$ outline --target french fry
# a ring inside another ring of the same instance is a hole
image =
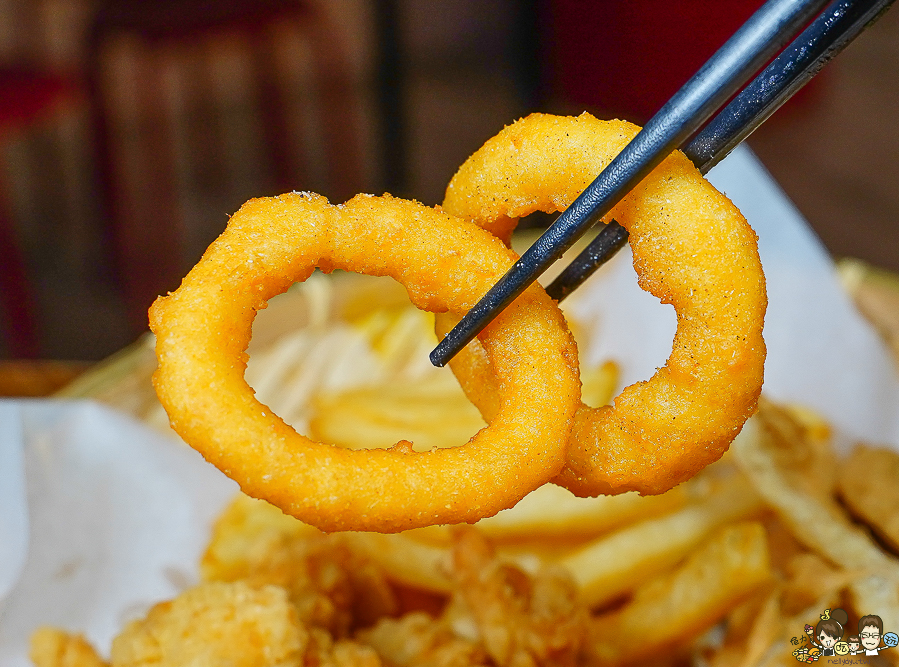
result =
[[[214,524],[212,537],[200,564],[204,581],[231,581],[247,576],[247,569],[252,559],[264,557],[287,542],[306,539],[321,535],[320,531],[285,514],[281,510],[265,501],[252,498],[241,493],[237,495]]]
[[[410,307],[408,292],[401,284],[389,277],[340,272],[336,272],[329,277],[339,279],[338,285],[342,287],[335,310],[339,318],[349,322],[357,323],[365,319],[373,312],[385,310],[395,310]]]
[[[614,361],[608,361],[598,366],[590,366],[582,365],[581,369],[582,391],[581,401],[591,407],[598,407],[611,404],[619,385],[620,375],[620,368]]]
[[[373,351],[364,335],[342,322],[321,330],[305,329],[283,337],[267,348],[251,357],[247,367],[246,378],[261,401],[279,414],[285,421],[301,431],[305,430],[309,414],[310,399],[321,391],[334,391],[381,381],[384,376],[384,364]]]
[[[547,484],[530,493],[515,506],[478,522],[476,526],[496,543],[538,547],[549,542],[570,550],[586,540],[609,532],[620,527],[673,512],[683,507],[692,495],[688,486],[682,485],[660,496],[642,496],[632,493],[592,498],[578,498],[562,487]],[[448,545],[452,542],[449,528],[445,526],[435,526],[408,531],[405,535],[431,544]]]
[[[449,549],[425,544],[399,534],[359,533],[346,533],[345,537],[353,549],[366,556],[379,565],[393,581],[415,588],[434,593],[448,593],[452,590],[451,569],[451,553]]]
[[[740,654],[740,661],[736,664],[742,667],[746,667],[757,664],[762,658],[769,648],[779,638],[782,622],[779,604],[779,590],[765,595],[761,608],[755,609],[755,614],[750,618],[745,619],[749,627],[749,632],[741,647]]]
[[[377,310],[354,324],[357,329],[364,333],[371,343],[372,347],[381,357],[394,363],[396,367],[393,373],[399,373],[411,358],[421,358],[421,352],[426,352],[438,342],[434,330],[434,319],[433,314],[418,310],[407,303],[404,307],[387,310]]]
[[[899,453],[888,449],[857,445],[851,453],[841,470],[838,486],[840,495],[852,513],[874,529],[880,538],[895,552],[899,553]]]
[[[658,518],[645,521],[602,538],[560,560],[572,573],[581,589],[583,598],[588,605],[596,607],[608,602],[634,589],[649,577],[676,565],[711,532],[722,525],[756,515],[762,511],[761,501],[748,483],[736,475],[726,486],[714,492],[703,501],[689,505],[677,512]]]
[[[794,556],[787,564],[788,578],[783,587],[781,598],[781,607],[785,613],[791,615],[808,608],[823,596],[827,595],[837,598],[842,590],[867,573],[857,570],[848,570],[835,567],[815,553],[805,552]]]
[[[826,592],[813,599],[809,598],[807,606],[790,610],[786,598],[789,594],[779,582],[770,593],[765,589],[764,601],[761,607],[747,610],[741,615],[745,605],[738,607],[727,619],[728,632],[723,645],[709,667],[787,667],[796,663],[797,658],[790,649],[803,648],[804,640],[794,644],[791,640],[805,623],[820,616],[822,610],[835,608],[841,604],[840,587],[834,588],[830,584],[834,583],[833,579],[821,589]],[[748,632],[745,637],[737,637],[737,641],[733,641],[732,637],[740,635],[744,626]]]
[[[103,661],[91,644],[82,635],[66,632],[55,628],[43,627],[37,629],[31,637],[30,658],[36,667],[107,667],[107,663]]]
[[[478,411],[467,399],[451,375],[432,374],[423,378],[354,389],[336,393],[322,393],[313,398],[313,414],[309,423],[310,438],[353,449],[390,447],[400,440],[412,441],[415,451],[426,451],[436,447],[461,446],[486,425]]]
[[[820,418],[810,410],[797,406],[775,404],[762,397],[759,408],[771,445],[765,450],[787,483],[824,503],[835,506],[833,495],[837,479],[837,460],[830,441],[830,428],[821,425]]]
[[[630,662],[662,653],[669,655],[673,646],[683,645],[713,625],[735,605],[756,591],[770,579],[771,573],[764,527],[760,523],[752,522],[727,526],[718,531],[674,571],[651,580],[637,589],[632,600],[620,610],[594,618],[589,649],[591,664],[609,666]]]
[[[403,387],[408,382],[427,378],[453,382],[448,371],[437,371],[428,360],[428,352],[436,342],[433,326],[433,316],[411,306],[403,288],[392,281],[356,280],[352,273],[340,281],[344,289],[335,289],[328,280],[308,280],[293,294],[289,294],[291,305],[308,319],[309,325],[301,329],[288,331],[260,346],[253,345],[245,376],[261,401],[300,431],[307,432],[312,398],[318,396],[332,397],[356,389],[380,386]],[[282,306],[276,305],[262,313],[266,317],[276,310],[277,320],[283,320]],[[461,444],[480,427],[476,427],[457,444]],[[400,292],[387,288],[395,284]]]
[[[798,540],[838,567],[863,572],[849,586],[854,607],[861,614],[876,613],[882,618],[885,627],[899,627],[899,562],[882,551],[865,532],[851,523],[848,517],[836,503],[815,496],[795,483],[778,466],[776,455],[779,444],[772,426],[767,421],[766,409],[763,405],[758,414],[748,421],[732,447],[736,460],[751,481],[757,492],[778,514]]]

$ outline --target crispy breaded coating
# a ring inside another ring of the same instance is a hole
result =
[[[154,606],[145,619],[133,622],[113,641],[111,661],[112,667],[275,667],[380,667],[381,661],[371,648],[347,640],[335,641],[325,629],[303,627],[285,590],[276,586],[252,587],[243,582],[214,582],[200,585],[183,593],[171,601]]]
[[[296,612],[283,589],[272,586],[254,588],[242,582],[228,583],[207,583],[188,590],[172,600],[158,604],[152,608],[145,619],[131,622],[112,644],[111,663],[116,667],[183,667],[189,665],[228,665],[232,667],[299,667],[310,644],[309,633],[300,623]]]
[[[612,406],[578,408],[563,470],[554,482],[583,497],[634,491],[652,495],[666,492],[721,457],[755,409],[761,392],[766,351],[762,334],[767,298],[756,235],[734,204],[705,180],[683,153],[674,151],[622,199],[603,220],[617,220],[627,231],[640,287],[677,311],[677,327],[669,360],[649,380],[629,385],[616,397]],[[535,113],[504,128],[467,159],[449,183],[443,205],[445,212],[471,221],[507,242],[519,219],[539,210],[551,214],[566,210],[641,130],[627,121],[596,119],[586,112],[574,118]],[[469,398],[487,417],[497,406],[494,383],[481,379],[492,372],[473,344],[467,347],[449,364]]]
[[[303,661],[304,667],[381,667],[383,663],[374,649],[364,644],[348,640],[334,640],[326,631],[319,628],[310,628],[310,643]]]
[[[412,612],[398,619],[390,618],[381,619],[374,627],[359,634],[357,638],[375,649],[387,663],[395,667],[485,667],[492,664],[486,652],[479,642],[457,636],[448,623],[422,612]]]
[[[324,628],[336,637],[346,637],[353,628],[372,624],[381,616],[395,613],[397,609],[396,597],[380,568],[351,551],[341,536],[327,536],[288,515],[266,502],[239,495],[216,523],[212,540],[201,562],[204,581],[242,581],[253,587],[276,585],[285,589],[303,624]]]
[[[512,565],[501,562],[481,532],[471,528],[456,529],[456,541],[453,551],[455,589],[454,608],[465,607],[473,619],[479,636],[491,658],[501,667],[529,667],[539,665],[563,666],[576,664],[587,630],[587,610],[579,600],[577,587],[569,573],[560,567],[546,566],[532,576]]]
[[[323,533],[285,514],[271,504],[239,493],[215,522],[211,540],[201,561],[201,571],[206,580],[232,581],[241,578],[257,563],[266,559],[270,553],[291,542],[304,540]]]
[[[31,639],[30,657],[36,667],[107,667],[107,663],[100,657],[92,646],[82,635],[69,633],[55,628],[43,627],[34,632]]]
[[[300,434],[260,402],[244,376],[254,317],[268,300],[309,277],[316,267],[328,273],[336,269],[393,278],[405,286],[415,306],[433,312],[466,313],[513,264],[518,257],[492,235],[439,209],[389,196],[359,195],[339,206],[316,194],[295,192],[245,203],[175,292],[156,300],[150,311],[150,325],[156,336],[157,367],[153,383],[175,431],[252,496],[267,499],[299,519],[328,531],[358,530],[391,533],[424,526],[472,522],[506,509],[556,475],[564,463],[566,446],[580,394],[577,350],[560,310],[537,284],[531,285],[501,312],[479,339],[489,353],[502,396],[499,417],[461,446],[416,452],[404,440],[387,449],[346,449],[311,440]]]

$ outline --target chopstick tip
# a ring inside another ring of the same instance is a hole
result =
[[[442,341],[430,352],[429,358],[433,366],[440,368],[444,367],[452,357],[454,355],[448,354],[448,351],[444,345],[446,338]]]

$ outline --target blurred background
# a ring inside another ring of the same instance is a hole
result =
[[[683,1],[467,0],[216,0],[0,0],[0,359],[100,360],[126,345],[146,330],[146,309],[156,295],[173,289],[245,199],[292,190],[314,190],[340,202],[358,192],[390,192],[436,205],[458,164],[504,125],[531,111],[581,113],[645,122],[762,2],[758,0]],[[836,257],[854,257],[899,272],[899,166],[899,11],[893,10],[860,38],[748,141]]]

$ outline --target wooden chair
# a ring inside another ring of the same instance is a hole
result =
[[[25,260],[6,194],[4,172],[0,167],[0,334],[5,344],[7,356],[14,358],[34,358],[40,354],[37,307],[34,287],[30,279]],[[79,97],[78,84],[67,77],[46,73],[26,67],[0,67],[0,146],[11,137],[20,135],[39,123],[44,122],[67,105],[76,103]]]
[[[185,161],[195,158],[185,145],[167,91],[163,63],[166,58],[178,58],[195,45],[225,37],[241,47],[251,70],[262,140],[273,190],[256,195],[317,188],[309,180],[309,163],[324,160],[326,175],[325,194],[340,201],[361,189],[362,173],[356,97],[339,38],[316,6],[293,0],[113,0],[102,3],[92,27],[89,43],[88,78],[97,146],[99,177],[106,204],[106,229],[133,334],[146,330],[146,310],[155,297],[177,287],[186,269],[200,257],[196,248],[185,253],[183,183],[179,185]],[[319,122],[317,146],[304,151],[297,138],[296,123],[285,100],[284,76],[279,76],[278,31],[287,27],[301,31],[310,57]],[[136,130],[142,147],[129,156],[122,138],[120,100],[110,94],[109,77],[124,66],[113,57],[123,43],[130,60],[130,113],[142,117]],[[191,90],[207,99],[216,95],[209,61],[192,64]],[[222,157],[221,127],[204,128],[199,158],[211,164]],[[240,203],[218,202],[222,204],[221,227],[225,222],[226,207]]]

